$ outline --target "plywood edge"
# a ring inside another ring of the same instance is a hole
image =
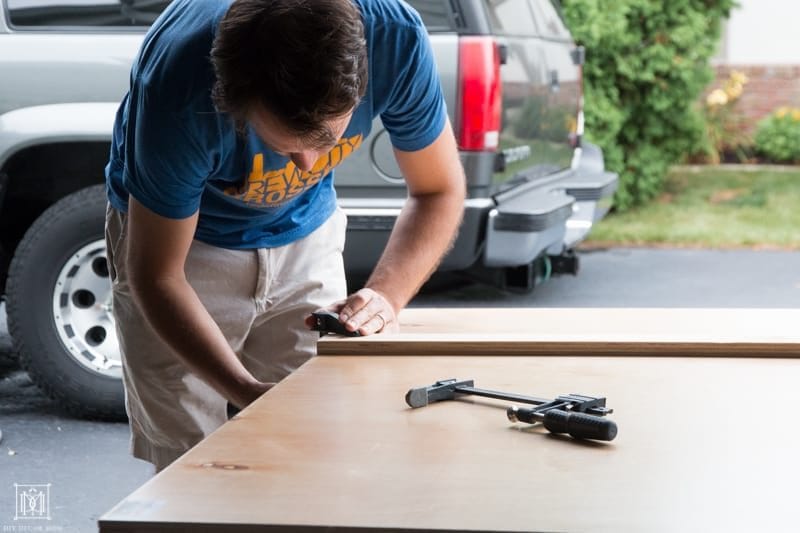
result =
[[[451,335],[448,339],[402,338],[363,340],[346,339],[325,341],[318,344],[318,356],[352,355],[389,355],[393,356],[416,355],[477,355],[562,356],[681,356],[714,357],[759,357],[800,358],[800,343],[752,342],[691,342],[647,341],[643,342],[617,341],[544,341],[520,339],[514,340],[490,340],[480,341],[460,339],[457,335]]]
[[[262,524],[231,523],[169,522],[140,522],[136,521],[102,520],[98,522],[99,533],[146,533],[173,532],[184,533],[188,531],[199,533],[217,533],[221,532],[250,533],[360,533],[365,533],[364,527],[334,526],[322,524],[318,525],[310,525],[276,524],[272,525]],[[440,530],[427,530],[396,528],[378,528],[369,528],[369,531],[378,531],[382,533],[433,533]]]
[[[401,332],[358,338],[322,338],[317,351],[321,355],[597,355],[789,357],[800,357],[800,337],[795,326],[800,318],[800,309],[615,308],[611,309],[587,308],[517,308],[495,309],[470,308],[407,309],[400,314]]]

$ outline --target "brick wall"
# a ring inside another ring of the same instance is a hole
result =
[[[772,112],[778,107],[785,106],[800,108],[800,65],[777,66],[719,65],[715,67],[716,81],[710,85],[709,90],[720,86],[721,82],[728,78],[732,70],[743,72],[749,79],[739,100],[736,104],[736,108],[745,119],[745,126],[752,134],[758,121]]]

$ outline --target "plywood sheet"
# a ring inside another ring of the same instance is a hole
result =
[[[414,356],[373,356],[316,357],[104,516],[99,523],[101,532],[198,531],[389,531],[581,531],[585,532],[790,531],[800,522],[796,496],[800,465],[797,444],[800,434],[794,409],[800,399],[800,359],[626,357]],[[547,397],[564,393],[605,394],[620,430],[617,439],[609,443],[588,443],[551,435],[535,427],[510,423],[505,417],[506,402],[479,399],[442,402],[412,411],[402,400],[407,389],[451,377],[474,379],[477,386]]]
[[[383,334],[358,338],[327,337],[319,343],[319,353],[326,355],[352,355],[380,353],[386,355],[479,355],[490,353],[513,355],[618,355],[684,356],[741,356],[800,357],[800,309],[766,309],[590,308],[504,308],[438,309],[406,309],[401,314],[401,331],[397,334]]]

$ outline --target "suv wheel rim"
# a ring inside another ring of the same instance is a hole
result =
[[[73,254],[64,265],[59,274],[53,292],[53,315],[59,337],[70,356],[86,369],[104,376],[121,379],[121,367],[120,354],[112,311],[111,286],[105,246],[105,241],[101,239],[88,244]]]

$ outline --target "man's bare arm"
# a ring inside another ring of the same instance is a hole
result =
[[[187,219],[176,220],[163,217],[149,210],[131,196],[129,201],[128,228],[128,272],[133,295],[151,326],[189,368],[237,407],[243,408],[271,387],[255,379],[243,365],[228,344],[224,336],[186,279],[184,267],[197,224],[197,213]]]
[[[406,305],[432,273],[452,244],[462,217],[466,184],[449,120],[439,137],[429,147],[413,152],[395,151],[396,159],[408,186],[409,197],[399,216],[382,256],[364,288],[349,297],[338,313],[350,330],[360,329],[367,334],[377,331],[385,325],[388,330],[396,329],[396,315]]]

